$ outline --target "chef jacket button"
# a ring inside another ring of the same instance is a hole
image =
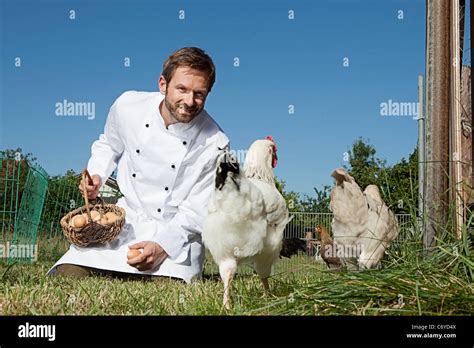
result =
[[[174,164],[172,164],[171,167],[173,169],[175,169],[176,168]]]
[[[168,187],[165,187],[165,190],[168,191]]]
[[[134,174],[133,172],[132,177],[134,177],[135,179],[136,175],[135,172]]]
[[[187,142],[185,141],[183,141],[183,145],[187,145]]]
[[[137,149],[136,152],[138,154],[141,152],[139,151],[141,150]]]
[[[149,126],[149,124],[144,125],[148,128]]]
[[[161,208],[158,208],[157,211],[159,214],[161,212]]]

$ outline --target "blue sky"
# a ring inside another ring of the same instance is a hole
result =
[[[417,122],[410,116],[380,116],[380,104],[389,100],[400,102],[417,102],[417,75],[424,74],[425,28],[425,0],[391,0],[249,1],[212,1],[208,0],[168,1],[24,1],[0,0],[1,4],[1,149],[21,147],[26,152],[32,152],[50,175],[62,174],[68,169],[81,170],[87,163],[92,143],[102,131],[109,107],[124,90],[156,91],[163,61],[175,50],[184,46],[199,46],[210,54],[217,66],[217,81],[205,107],[228,135],[233,149],[246,149],[255,139],[272,135],[277,142],[279,159],[276,175],[286,181],[288,189],[312,195],[313,187],[332,183],[330,172],[344,163],[344,154],[358,137],[369,138],[380,156],[391,164],[410,154],[417,142]],[[72,102],[95,102],[95,120],[84,117],[57,117],[54,106],[65,99]],[[124,57],[131,57],[131,67],[124,67]],[[15,57],[21,57],[21,67],[15,67]],[[179,19],[179,10],[185,10],[185,20]],[[240,67],[234,67],[234,57],[239,57]],[[74,10],[76,19],[69,19],[70,10]],[[290,9],[294,11],[294,20],[288,18]],[[289,105],[294,105],[294,114],[289,114]],[[345,56],[349,59],[349,66],[343,66]]]

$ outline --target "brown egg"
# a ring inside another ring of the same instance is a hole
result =
[[[86,225],[87,222],[85,218],[81,215],[77,215],[72,218],[72,226],[76,228],[81,228]]]
[[[136,249],[130,249],[127,253],[127,257],[129,260],[138,256],[142,254],[141,253],[140,250]]]
[[[106,216],[104,216],[100,219],[99,223],[102,225],[105,225],[109,223],[109,222]]]
[[[89,219],[87,213],[83,213],[82,216],[86,219],[86,223],[89,223]]]
[[[118,216],[113,212],[108,212],[104,214],[106,215],[104,216],[107,216],[107,218],[116,217]]]
[[[118,218],[118,217],[115,213],[111,212],[109,212],[105,214],[105,217],[107,217],[109,225],[111,223],[114,223]]]
[[[101,219],[100,213],[98,211],[92,210],[90,213],[92,220],[92,221],[99,222]]]

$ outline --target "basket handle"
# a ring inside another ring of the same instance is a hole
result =
[[[86,175],[88,179],[93,185],[93,180],[89,173],[87,169],[84,169],[82,173],[83,191],[84,195],[83,195],[85,202],[87,212],[87,216],[88,216],[90,222],[92,222],[92,219],[90,213],[89,202],[87,193],[86,188]]]

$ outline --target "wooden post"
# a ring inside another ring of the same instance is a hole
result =
[[[467,210],[474,202],[472,176],[471,177],[472,169],[472,127],[471,120],[472,116],[471,99],[471,68],[467,66],[462,66],[461,75],[461,128],[462,136],[461,143],[462,153],[461,157],[462,167],[463,191],[464,212],[465,220],[467,219]]]
[[[462,143],[461,120],[461,68],[460,53],[461,49],[460,44],[460,13],[459,0],[451,0],[451,58],[450,89],[451,93],[450,98],[450,104],[451,108],[450,113],[450,156],[451,163],[450,170],[450,177],[451,199],[453,211],[454,233],[456,238],[460,239],[462,234],[462,228],[464,221],[464,208],[462,198],[462,169],[461,164],[462,152],[461,141]]]
[[[450,43],[450,1],[427,0],[426,23],[427,28],[426,51],[426,107],[427,145],[426,158],[427,162],[426,171],[426,204],[425,208],[427,219],[425,226],[423,242],[425,251],[430,252],[435,245],[435,237],[437,230],[446,226],[449,201],[448,196],[449,183],[448,179],[449,171],[449,88],[451,62],[449,53]]]
[[[426,136],[425,132],[424,95],[425,90],[424,87],[424,79],[423,75],[418,75],[418,98],[419,102],[418,115],[418,216],[420,219],[422,224],[424,224],[424,215],[425,193],[425,167],[426,161],[425,156],[426,146],[425,142]]]
[[[474,184],[474,146],[473,142],[474,136],[474,121],[472,117],[472,106],[474,103],[474,97],[473,93],[474,89],[474,80],[470,77],[470,115],[471,137],[471,181],[470,186],[472,187]],[[472,38],[474,34],[474,27],[472,24],[472,20],[474,13],[473,7],[474,5],[474,0],[470,0],[470,37]],[[472,49],[470,49],[471,66],[474,58],[474,54]],[[470,71],[468,75],[470,76]]]

